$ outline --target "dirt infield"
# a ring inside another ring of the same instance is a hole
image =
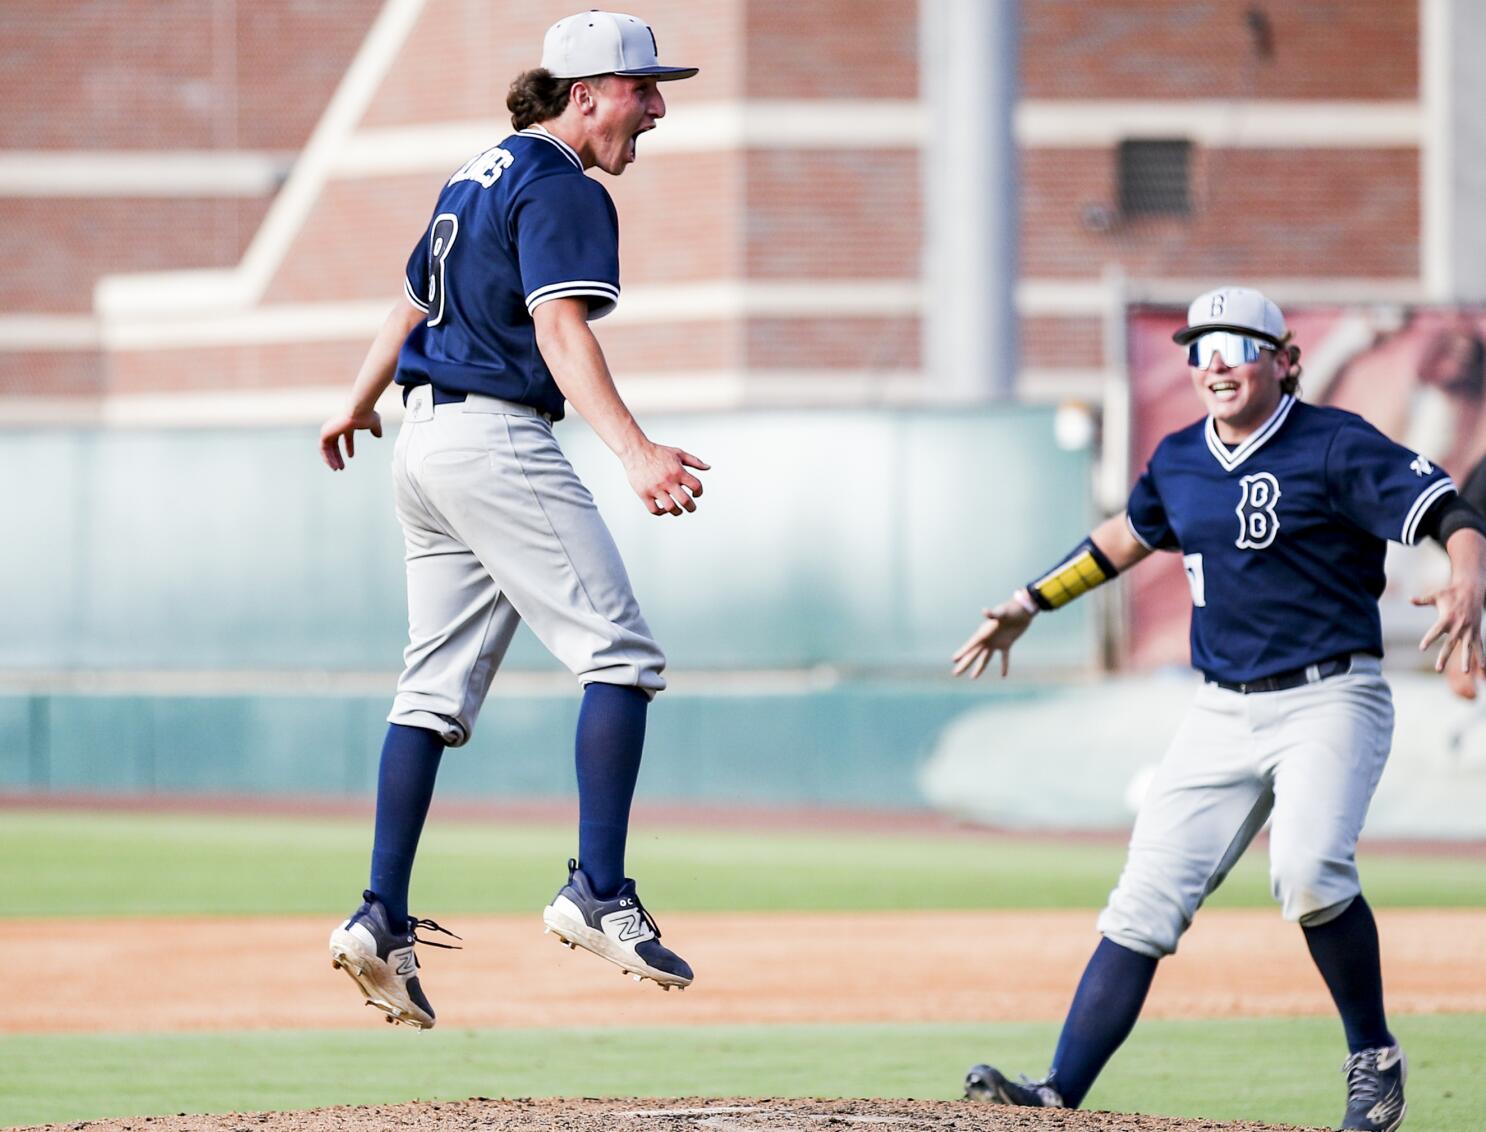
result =
[[[446,1027],[546,1027],[554,1024],[620,1026],[816,1022],[854,1023],[1059,1020],[1096,937],[1093,914],[1085,911],[981,912],[846,914],[672,915],[665,922],[667,936],[700,973],[692,989],[667,995],[650,983],[638,987],[609,965],[544,937],[538,916],[473,918],[450,924],[466,939],[464,951],[421,951],[425,985]],[[361,1007],[351,981],[330,969],[324,941],[332,924],[319,918],[0,921],[0,953],[27,956],[27,993],[0,1015],[0,1033],[164,1031],[375,1027],[381,1016]],[[1145,1014],[1169,1018],[1329,1014],[1332,1008],[1297,928],[1282,922],[1273,910],[1207,910],[1157,977]],[[1391,1013],[1486,1012],[1486,910],[1387,910],[1379,913]],[[152,1002],[148,1013],[123,1008],[127,997]]]
[[[1296,1127],[1097,1113],[1017,1110],[958,1102],[887,1100],[866,1101],[685,1099],[658,1101],[532,1100],[494,1101],[480,1100],[324,1109],[310,1112],[113,1119],[47,1127],[50,1132],[319,1132],[370,1132],[374,1129],[438,1130],[442,1132],[815,1132],[849,1132],[879,1128],[899,1132],[1185,1132],[1297,1132]]]
[[[700,971],[696,985],[685,993],[662,993],[650,983],[639,987],[599,960],[563,949],[542,933],[538,916],[473,918],[451,925],[465,937],[465,951],[427,953],[423,978],[447,1027],[627,1026],[750,1023],[1058,1020],[1096,937],[1090,911],[668,916],[667,935]],[[379,1027],[380,1015],[362,1007],[350,981],[330,969],[324,943],[331,924],[320,918],[0,921],[0,953],[27,955],[27,992],[0,1017],[0,1031],[16,1033],[174,1031]],[[869,1128],[956,1132],[1255,1132],[1275,1126],[1115,1114],[1042,1112],[971,1104],[898,1100],[475,1100],[274,1113],[131,1117],[48,1126],[53,1132],[371,1132],[387,1128],[493,1132],[843,1132]],[[1156,980],[1145,1014],[1170,1018],[1329,1014],[1331,1007],[1297,929],[1264,909],[1207,911]],[[1392,1013],[1486,1012],[1486,911],[1390,910],[1379,913]],[[125,996],[150,1000],[148,1015],[125,1008]]]

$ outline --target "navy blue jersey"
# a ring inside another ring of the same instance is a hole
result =
[[[590,320],[612,311],[619,297],[618,216],[604,187],[584,174],[579,156],[565,143],[537,127],[518,132],[472,159],[453,175],[440,194],[432,220],[407,262],[405,285],[408,299],[430,316],[411,332],[400,351],[396,381],[404,385],[431,384],[444,391],[483,394],[535,407],[560,419],[565,403],[536,344],[532,311],[545,300],[577,296],[587,300]]]
[[[1448,475],[1422,457],[1392,442],[1360,417],[1335,408],[1310,406],[1286,395],[1266,424],[1232,450],[1222,443],[1210,418],[1164,437],[1132,492],[1127,511],[1130,529],[1145,547],[1181,551],[1192,593],[1191,649],[1193,666],[1210,678],[1233,682],[1252,681],[1348,652],[1383,653],[1377,600],[1383,591],[1386,540],[1414,544],[1426,512],[1456,490]]]

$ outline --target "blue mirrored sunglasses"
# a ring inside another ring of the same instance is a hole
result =
[[[1215,356],[1221,355],[1226,365],[1231,368],[1257,361],[1264,350],[1275,350],[1273,344],[1263,340],[1242,334],[1224,331],[1214,331],[1200,336],[1189,343],[1188,364],[1203,371],[1210,367]]]

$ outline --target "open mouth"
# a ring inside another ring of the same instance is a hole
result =
[[[1209,392],[1221,401],[1231,399],[1237,395],[1239,387],[1237,382],[1225,380],[1212,382],[1208,386]]]
[[[655,128],[653,124],[649,125],[638,128],[631,136],[628,145],[628,160],[631,162],[635,161],[637,156],[637,144],[639,136],[644,133]]]

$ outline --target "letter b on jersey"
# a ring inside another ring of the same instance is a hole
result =
[[[1282,493],[1277,480],[1271,473],[1265,472],[1245,476],[1241,481],[1242,497],[1236,509],[1240,524],[1240,532],[1235,545],[1241,549],[1263,549],[1272,544],[1279,530],[1279,519],[1275,509]]]

